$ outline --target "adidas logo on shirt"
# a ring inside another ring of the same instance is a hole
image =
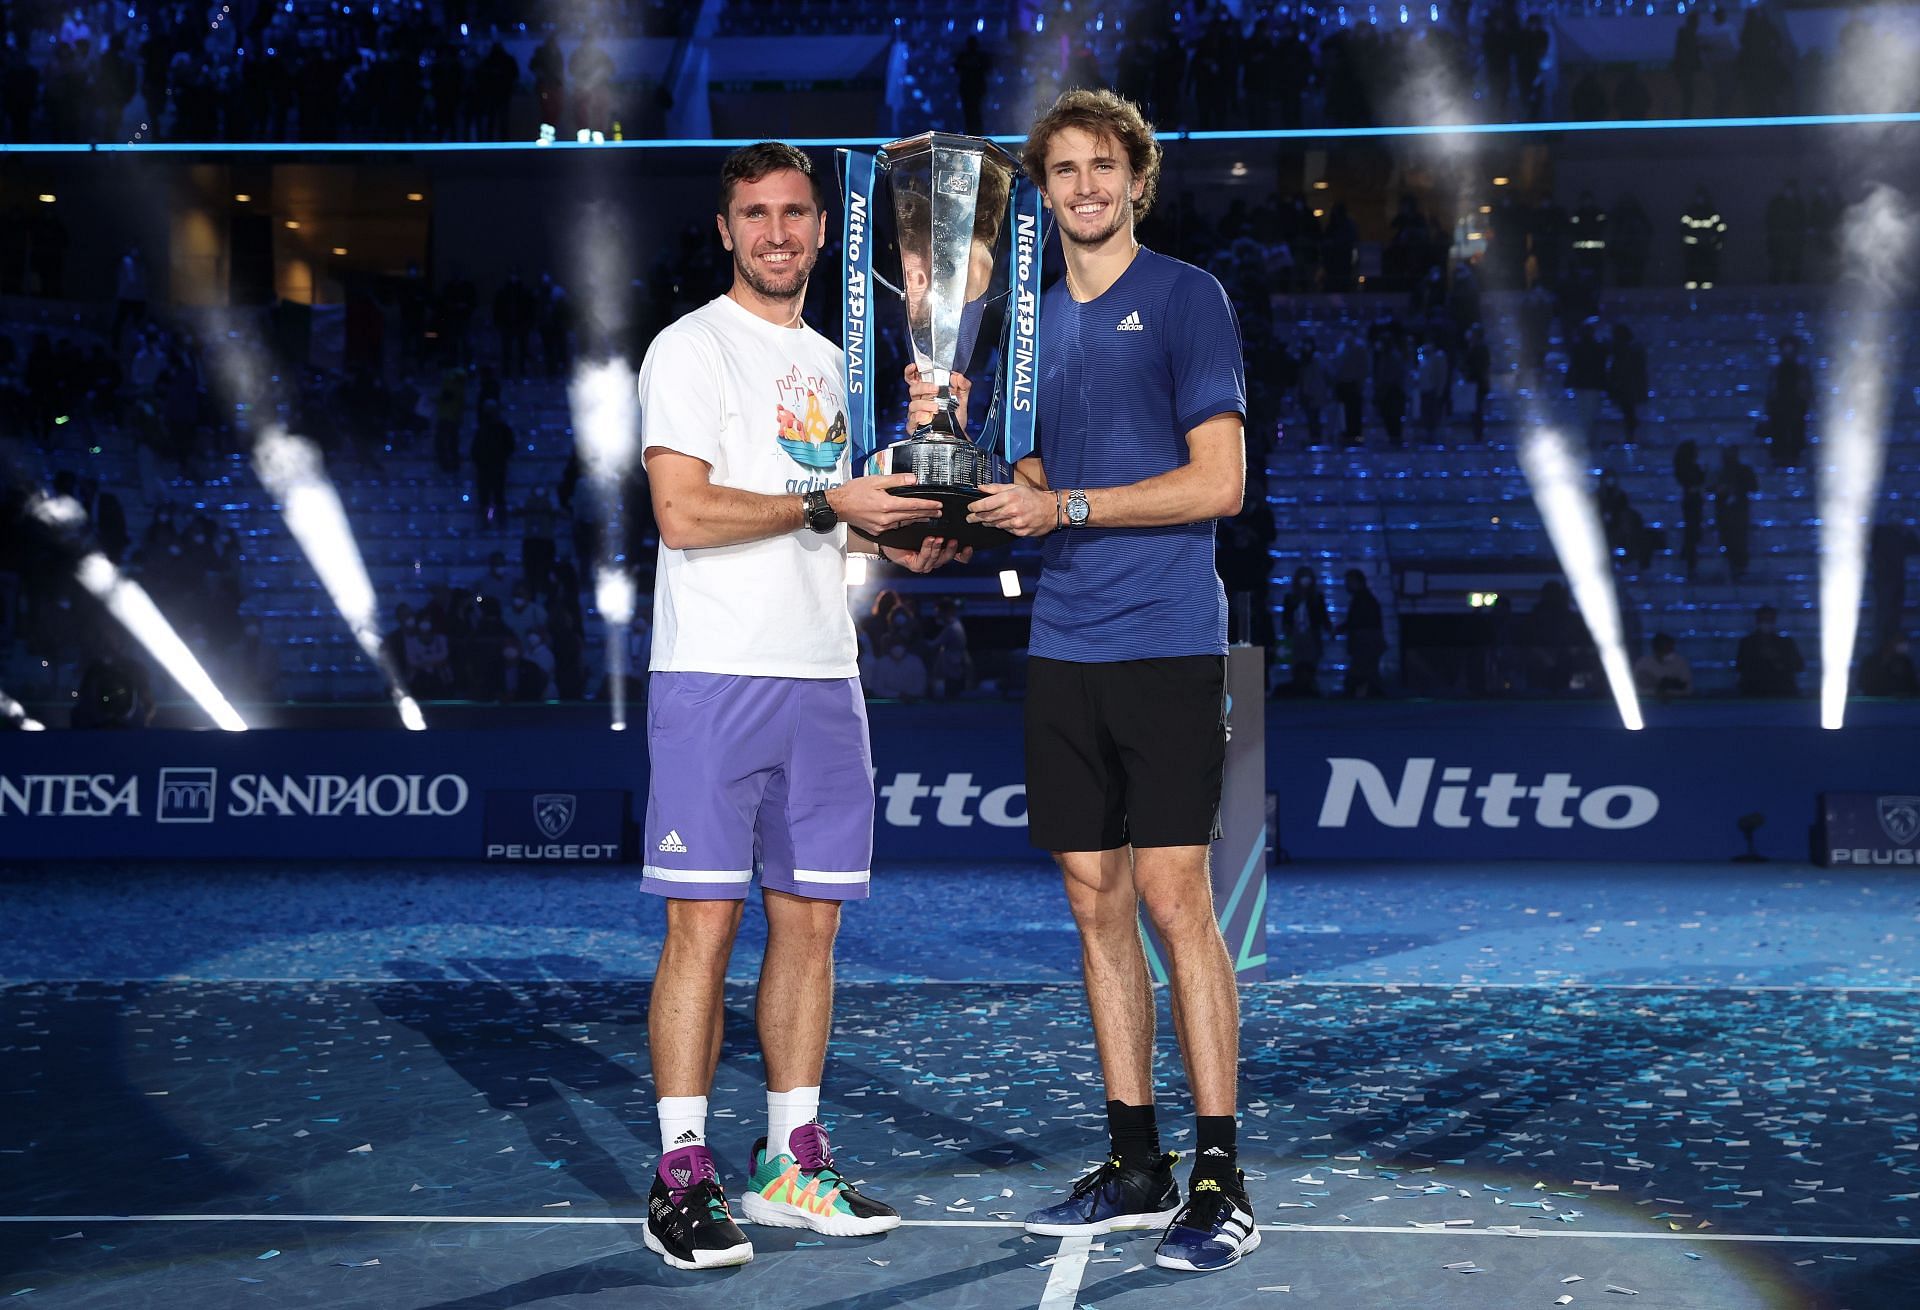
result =
[[[1137,331],[1144,331],[1144,325],[1137,310],[1131,312],[1116,325],[1116,330],[1124,332]]]
[[[687,847],[677,831],[671,830],[659,843],[657,849],[663,853],[687,853]]]

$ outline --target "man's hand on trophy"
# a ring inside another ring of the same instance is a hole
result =
[[[903,371],[909,386],[909,407],[907,419],[907,430],[910,434],[930,423],[937,409],[937,387],[930,381],[922,381],[917,365],[910,362]],[[966,430],[971,383],[966,377],[956,372],[949,375],[951,388],[955,402],[955,418],[963,435]]]
[[[957,560],[963,563],[970,561],[973,555],[973,549],[954,540],[937,536],[929,536],[923,540],[917,552],[882,546],[879,552],[888,560],[915,573],[926,574]]]
[[[920,522],[940,519],[943,508],[936,500],[896,496],[889,493],[889,488],[912,486],[916,479],[912,472],[856,478],[828,491],[827,500],[841,521],[875,536],[887,531]]]
[[[969,505],[968,521],[1002,529],[1017,537],[1041,537],[1058,527],[1056,498],[1053,492],[1021,484],[983,484],[979,490],[989,494]]]

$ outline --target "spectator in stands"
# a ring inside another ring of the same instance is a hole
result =
[[[906,631],[895,629],[889,632],[878,653],[870,657],[861,674],[866,696],[882,699],[914,700],[924,698],[928,690],[928,674],[924,661],[913,651]]]
[[[955,58],[953,68],[962,109],[963,129],[969,135],[982,135],[984,131],[983,105],[993,61],[990,55],[983,49],[978,34],[968,36],[961,51]]]
[[[381,644],[383,653],[393,669],[404,674],[408,668],[406,649],[406,639],[418,626],[413,606],[404,601],[395,605],[393,626],[382,638]]]
[[[524,638],[523,657],[540,668],[546,676],[550,697],[555,669],[555,658],[550,646],[546,630],[541,628],[529,629]],[[644,679],[648,665],[644,659],[638,663],[632,663],[630,647],[628,672]],[[650,638],[650,627],[636,613],[634,626],[645,630]]]
[[[528,68],[532,76],[539,120],[543,126],[552,126],[557,132],[565,130],[566,87],[565,83],[566,59],[559,46],[557,33],[550,31],[529,57]]]
[[[477,118],[477,134],[481,140],[504,140],[508,137],[510,105],[519,80],[519,66],[513,55],[495,39],[475,70],[473,80],[474,99]]]
[[[1910,654],[1910,646],[1906,637],[1896,634],[1881,641],[1870,656],[1861,662],[1857,676],[1857,689],[1861,695],[1911,698],[1920,695],[1920,679]]]
[[[1398,449],[1404,445],[1404,427],[1410,366],[1403,333],[1398,323],[1394,321],[1378,334],[1374,350],[1373,389],[1374,403],[1392,447]]]
[[[143,258],[138,245],[129,245],[120,257],[116,273],[116,310],[110,333],[111,348],[117,355],[120,350],[121,336],[127,324],[131,323],[137,332],[146,320],[148,293],[147,275]]]
[[[1683,285],[1687,290],[1712,289],[1719,279],[1719,263],[1728,225],[1705,185],[1696,186],[1693,198],[1680,218]]]
[[[1723,552],[1727,558],[1730,579],[1737,582],[1745,577],[1750,556],[1751,497],[1758,493],[1757,477],[1741,458],[1737,446],[1723,448],[1721,465],[1714,478],[1715,524]]]
[[[1219,520],[1216,525],[1216,566],[1227,594],[1229,640],[1260,645],[1266,648],[1269,666],[1275,657],[1269,588],[1272,563],[1270,550],[1277,536],[1276,523],[1267,499],[1265,477],[1257,472],[1249,474],[1241,511],[1232,518]]]
[[[407,683],[412,694],[421,699],[441,698],[451,694],[453,687],[453,672],[447,635],[437,630],[431,614],[423,614],[405,640]]]
[[[531,490],[521,509],[523,578],[536,595],[544,594],[548,588],[556,556],[556,527],[558,514],[550,491],[543,484]]]
[[[519,640],[509,637],[498,648],[497,660],[484,670],[481,690],[473,699],[511,703],[528,703],[550,699],[549,674],[537,663],[524,657]]]
[[[545,370],[548,377],[557,379],[564,375],[569,363],[570,334],[573,327],[571,306],[566,290],[550,274],[543,274],[536,302],[537,324],[542,344]]]
[[[123,638],[109,634],[109,649],[89,662],[83,671],[70,715],[70,726],[77,729],[144,728],[151,723],[157,709],[150,677],[144,662],[132,653]]]
[[[574,85],[575,130],[611,133],[613,118],[613,87],[615,68],[611,57],[600,44],[593,29],[589,27],[569,60],[568,69]]]
[[[1904,632],[1907,585],[1907,558],[1920,554],[1920,534],[1912,527],[1900,522],[1878,523],[1871,529],[1868,566],[1868,581],[1873,603],[1875,644],[1882,645]]]
[[[523,280],[519,269],[515,268],[496,292],[492,309],[493,323],[500,342],[501,372],[507,378],[520,378],[526,376],[528,360],[528,343],[536,322],[536,303],[534,293]]]
[[[1680,116],[1691,117],[1694,112],[1696,79],[1704,67],[1699,29],[1701,13],[1696,5],[1687,12],[1675,36],[1671,70],[1680,98]]]
[[[1682,518],[1680,556],[1690,579],[1694,572],[1704,525],[1704,489],[1708,476],[1699,459],[1697,443],[1692,439],[1682,441],[1676,449],[1673,459],[1673,475],[1681,493],[1682,503],[1681,510]]]
[[[973,665],[959,600],[949,597],[941,599],[936,608],[936,631],[929,648],[931,694],[936,699],[953,699],[966,691],[972,680]]]
[[[1575,395],[1577,431],[1580,441],[1590,450],[1602,402],[1607,390],[1608,356],[1607,348],[1597,335],[1597,320],[1589,318],[1578,323],[1568,347],[1567,385]]]
[[[1636,686],[1642,694],[1655,696],[1662,701],[1672,698],[1692,696],[1693,684],[1690,662],[1677,652],[1677,643],[1670,634],[1660,633],[1653,637],[1650,652],[1642,655],[1634,664],[1633,671]]]
[[[1770,282],[1774,285],[1799,283],[1803,280],[1808,221],[1807,207],[1801,195],[1797,179],[1789,178],[1780,191],[1769,200],[1765,213],[1765,230]]]
[[[1625,322],[1614,323],[1606,371],[1608,397],[1621,413],[1624,438],[1627,444],[1635,443],[1639,424],[1638,409],[1648,394],[1649,380],[1646,351]]]
[[[1366,340],[1357,334],[1350,334],[1340,343],[1333,366],[1333,391],[1342,408],[1344,418],[1343,439],[1348,446],[1360,445],[1362,441],[1363,406],[1366,381],[1373,367]]]
[[[1294,571],[1291,588],[1282,598],[1281,629],[1287,643],[1290,676],[1287,685],[1275,693],[1299,697],[1317,697],[1320,693],[1317,681],[1318,670],[1324,656],[1325,639],[1332,627],[1325,597],[1312,570],[1304,565]]]
[[[1652,92],[1637,66],[1629,65],[1616,84],[1614,92],[1615,118],[1626,121],[1641,121],[1650,117],[1653,105]]]
[[[1650,565],[1652,556],[1661,544],[1659,534],[1646,526],[1643,516],[1633,506],[1616,473],[1609,469],[1602,475],[1598,495],[1598,505],[1607,542],[1613,552],[1631,560],[1644,572]]]
[[[1615,284],[1622,287],[1638,287],[1643,284],[1653,236],[1652,224],[1638,198],[1631,194],[1623,194],[1616,202],[1608,217],[1608,251],[1613,270]]]
[[[466,369],[458,363],[451,363],[441,373],[434,406],[434,448],[436,463],[443,472],[451,474],[458,471],[461,433],[465,423],[469,376]]]
[[[1343,692],[1348,698],[1365,698],[1385,695],[1379,667],[1387,649],[1382,610],[1378,599],[1371,591],[1365,574],[1360,569],[1348,569],[1343,578],[1349,598],[1347,617],[1336,631],[1345,638],[1347,646],[1347,669]]]
[[[1767,443],[1774,468],[1792,468],[1800,465],[1807,443],[1807,417],[1813,401],[1811,372],[1800,357],[1800,340],[1789,335],[1781,339],[1779,357],[1770,374],[1766,403]]]
[[[1474,405],[1472,415],[1472,432],[1475,441],[1484,441],[1486,434],[1486,404],[1490,393],[1491,379],[1491,355],[1483,325],[1475,320],[1466,328],[1462,375],[1465,381],[1474,388]]]
[[[507,628],[524,642],[528,633],[536,629],[546,629],[548,618],[545,608],[534,597],[527,582],[523,579],[513,581],[509,600],[503,611],[503,620]]]
[[[1750,697],[1792,697],[1799,695],[1798,676],[1805,668],[1805,662],[1794,640],[1778,631],[1778,613],[1773,606],[1762,606],[1757,610],[1754,630],[1741,639],[1736,656],[1739,695]]]
[[[471,454],[475,469],[476,487],[476,511],[481,527],[503,528],[507,522],[508,510],[506,495],[509,462],[514,452],[515,436],[496,402],[482,410],[474,435]]]
[[[1450,388],[1452,377],[1452,366],[1446,351],[1437,336],[1425,340],[1419,345],[1415,372],[1421,420],[1425,440],[1431,444],[1439,440],[1440,426],[1451,407]]]
[[[1333,376],[1311,337],[1304,337],[1300,344],[1294,365],[1297,399],[1307,425],[1309,447],[1318,448],[1325,444],[1323,429],[1326,410],[1334,398]]]
[[[1542,586],[1532,611],[1525,617],[1529,682],[1537,690],[1558,694],[1581,687],[1593,661],[1594,651],[1592,640],[1563,580],[1551,579]]]

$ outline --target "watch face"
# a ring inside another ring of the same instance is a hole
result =
[[[1078,524],[1085,523],[1089,516],[1089,504],[1083,496],[1074,496],[1069,498],[1068,505],[1068,516],[1071,522]]]

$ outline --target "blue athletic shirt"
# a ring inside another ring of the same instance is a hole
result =
[[[1120,278],[1098,298],[1083,304],[1071,298],[1064,277],[1047,292],[1041,308],[1039,346],[1038,449],[1050,487],[1064,490],[1121,487],[1190,463],[1186,434],[1208,419],[1225,414],[1246,414],[1244,366],[1237,319],[1221,283],[1201,268],[1141,248]],[[1101,528],[1096,507],[1091,527],[1057,529],[1043,541],[1043,570],[1032,609],[1031,655],[1085,663],[1226,653],[1225,593],[1215,568],[1214,522],[1147,528]]]

